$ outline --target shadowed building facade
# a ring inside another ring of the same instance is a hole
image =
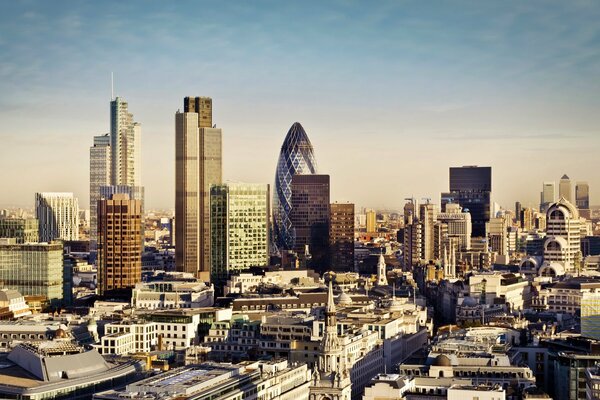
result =
[[[472,232],[473,237],[486,237],[486,223],[489,222],[491,214],[491,196],[492,176],[491,167],[465,166],[463,167],[451,167],[449,173],[450,192],[442,195],[442,203],[455,202],[459,204],[465,212],[467,211],[471,214]],[[443,209],[445,212],[445,204],[443,204]]]
[[[292,206],[290,216],[294,242],[293,250],[298,254],[304,254],[307,245],[312,256],[312,267],[319,272],[327,272],[329,261],[329,237],[330,215],[330,175],[312,175],[293,175],[291,183],[291,202]]]
[[[355,205],[351,203],[332,203],[330,206],[330,253],[331,255],[330,268],[335,271],[354,271],[354,241],[355,219]]]
[[[175,116],[176,134],[176,198],[175,207],[176,267],[178,271],[194,273],[200,280],[210,281],[210,243],[210,186],[222,184],[222,135],[221,130],[213,127],[212,114],[212,99],[207,97],[185,97],[184,102],[184,113],[177,112]]]

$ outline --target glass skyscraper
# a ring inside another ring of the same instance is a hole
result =
[[[59,304],[63,297],[63,247],[61,243],[8,244],[0,244],[0,279],[3,283],[3,288],[18,290],[23,296],[44,296],[54,305]]]
[[[473,237],[482,237],[486,236],[486,223],[489,222],[491,214],[491,167],[466,166],[462,167],[450,167],[450,193],[442,195],[442,202],[452,199],[462,207],[464,211],[468,211],[471,215]]]
[[[295,122],[288,132],[282,145],[275,176],[275,189],[273,195],[273,219],[275,243],[279,250],[290,250],[294,248],[294,237],[292,223],[290,216],[292,207],[292,188],[291,190],[292,178],[295,175],[317,174],[317,166],[312,145],[304,129],[300,123]]]
[[[269,245],[268,236],[269,214],[269,185],[265,184],[228,183],[221,185],[212,185],[211,190],[210,204],[211,208],[211,282],[218,286],[224,284],[231,273],[241,271],[254,266],[267,266],[269,261]]]

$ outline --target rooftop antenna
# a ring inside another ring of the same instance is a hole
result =
[[[115,100],[114,99],[114,75],[112,71],[111,72],[111,101]]]

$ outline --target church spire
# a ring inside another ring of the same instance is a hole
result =
[[[386,273],[386,265],[382,250],[380,250],[380,253],[377,266],[377,285],[380,286],[387,286],[388,284]]]
[[[332,278],[330,274],[330,277],[328,291],[328,296],[326,308],[326,312],[329,313],[334,313],[335,315],[336,310],[334,301],[332,283]]]

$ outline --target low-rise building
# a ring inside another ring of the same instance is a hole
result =
[[[212,399],[225,400],[254,399],[289,400],[307,400],[310,380],[310,373],[306,364],[291,364],[284,360],[249,362],[237,364],[204,363],[175,369],[128,385],[124,390],[113,390],[95,394],[93,398],[97,400],[122,400],[125,396],[129,399],[141,399],[148,400],[152,399],[171,400]]]
[[[95,392],[120,386],[140,378],[139,373],[142,366],[138,361],[129,361],[118,363],[108,363],[95,349],[87,350],[65,339],[56,339],[52,341],[40,341],[24,342],[18,345],[9,353],[7,357],[0,360],[3,366],[0,370],[0,397],[7,398],[30,400],[53,399],[89,399]]]

